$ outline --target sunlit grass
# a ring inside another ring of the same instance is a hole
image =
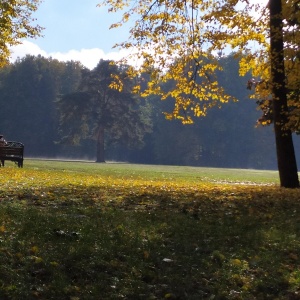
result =
[[[277,172],[267,171],[117,164],[105,164],[26,160],[22,170],[12,164],[0,169],[0,263],[0,299],[202,299],[297,299],[300,288],[300,241],[300,191],[278,188]]]
[[[110,163],[98,164],[91,162],[49,161],[31,160],[26,160],[25,168],[34,168],[40,170],[61,170],[75,172],[86,172],[90,174],[99,174],[117,177],[126,177],[130,176],[136,178],[164,180],[183,179],[190,182],[207,181],[240,182],[265,183],[278,184],[278,171],[245,169],[224,169],[201,167],[177,166],[147,165],[118,163]]]

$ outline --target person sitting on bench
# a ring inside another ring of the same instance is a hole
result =
[[[0,135],[0,147],[7,145],[6,144],[6,140],[5,140],[3,135],[1,133]]]

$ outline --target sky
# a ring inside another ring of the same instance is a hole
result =
[[[117,43],[126,41],[129,35],[129,25],[124,26],[109,30],[111,24],[117,22],[121,19],[121,13],[107,13],[108,7],[96,7],[100,0],[43,0],[34,16],[37,24],[44,27],[43,36],[35,39],[28,39],[23,41],[23,44],[12,48],[13,52],[11,56],[11,62],[28,54],[55,58],[61,61],[68,61],[72,60],[79,61],[89,69],[93,69],[101,59],[107,59],[118,60],[126,55],[126,50],[122,50],[112,47]],[[268,0],[252,0],[252,2],[264,2]]]
[[[119,59],[125,55],[125,50],[113,49],[114,44],[124,41],[129,37],[129,26],[108,30],[111,24],[120,20],[122,15],[107,12],[107,7],[96,7],[100,0],[43,0],[34,16],[35,22],[44,28],[42,33],[44,37],[39,37],[35,39],[25,39],[22,44],[12,48],[13,52],[11,58],[12,62],[28,54],[36,55],[40,54],[45,57],[50,57],[55,58],[61,61],[77,60],[82,62],[82,64],[91,69],[95,67],[100,59]]]

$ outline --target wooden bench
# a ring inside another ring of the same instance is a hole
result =
[[[0,162],[1,162],[0,166],[3,166],[4,168],[4,164],[5,160],[13,161],[17,164],[19,168],[22,167],[23,167],[23,163],[24,157],[23,159],[24,151],[24,146],[22,143],[18,142],[11,141],[7,141],[5,145],[4,146],[0,146]]]

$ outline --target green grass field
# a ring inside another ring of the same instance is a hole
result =
[[[300,190],[281,189],[278,185],[278,173],[274,171],[240,170],[167,166],[133,165],[117,163],[98,164],[85,162],[72,162],[25,160],[23,170],[8,162],[6,167],[0,169],[0,264],[0,299],[229,299],[300,299]]]

